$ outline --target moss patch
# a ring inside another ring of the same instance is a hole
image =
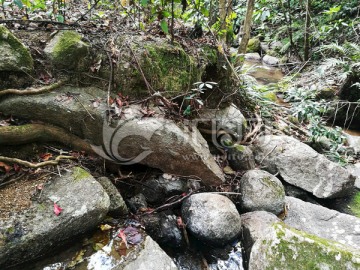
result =
[[[355,216],[360,218],[360,192],[357,192],[352,199],[349,205],[351,211],[354,216],[355,214]]]
[[[92,177],[91,176],[88,172],[83,169],[79,167],[74,167],[73,170],[72,176],[74,179],[74,181],[79,181],[85,179]]]
[[[262,95],[262,97],[268,100],[275,102],[277,101],[277,97],[275,92],[273,91],[266,91],[268,92],[263,92]]]
[[[61,67],[73,69],[77,67],[81,59],[87,56],[89,46],[81,40],[81,35],[76,32],[72,31],[63,31],[58,34],[48,45],[45,49],[45,51],[50,57],[56,66]]]
[[[29,51],[6,27],[0,25],[0,52],[1,58],[0,67],[0,71],[28,71],[33,69],[33,60]]]
[[[150,45],[145,45],[145,49],[143,61],[143,70],[150,83],[155,90],[163,90],[166,96],[174,95],[190,89],[193,82],[200,80],[200,74],[196,68],[195,62],[193,58],[185,53],[185,51],[181,48],[176,46],[158,45],[154,46]]]
[[[253,38],[249,39],[246,51],[247,53],[258,52],[260,51],[260,40],[257,38]]]
[[[289,270],[306,269],[359,269],[360,265],[360,253],[350,249],[345,246],[330,240],[325,239],[300,231],[294,229],[280,223],[275,223],[273,227],[276,233],[276,240],[268,241],[265,250],[267,262],[266,269],[285,269]]]

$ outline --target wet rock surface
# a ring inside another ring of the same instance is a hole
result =
[[[33,204],[29,209],[15,214],[7,220],[0,220],[0,267],[2,268],[11,266],[40,256],[52,251],[56,247],[87,231],[96,227],[102,220],[108,212],[110,201],[108,196],[100,184],[86,171],[78,167],[73,167],[71,171],[60,177],[56,177],[48,182],[44,187],[41,196],[37,195]],[[54,202],[64,210],[57,216],[54,212]]]
[[[146,231],[155,241],[161,245],[168,246],[175,248],[181,248],[184,244],[184,239],[181,231],[178,227],[177,222],[177,217],[174,215],[162,213],[153,214],[142,217],[142,222],[144,225]]]
[[[181,209],[182,217],[188,231],[196,238],[200,240],[214,245],[221,246],[234,241],[239,235],[241,227],[241,221],[240,216],[235,206],[229,198],[218,194],[200,193],[191,196],[184,201]]]
[[[173,270],[178,269],[173,261],[159,246],[155,241],[150,238],[152,237],[147,236],[144,241],[143,248],[137,256],[132,261],[130,257],[125,267],[122,265],[118,267],[112,268],[115,270],[156,270],[154,269],[161,270]]]
[[[252,148],[255,155],[255,160],[262,165],[264,169],[274,174],[278,173],[281,178],[288,183],[301,188],[311,193],[319,198],[332,198],[346,196],[353,189],[355,178],[345,169],[338,164],[330,161],[324,156],[318,153],[310,147],[291,137],[283,136],[268,135],[259,138],[257,144]]]
[[[276,215],[280,214],[284,210],[285,198],[285,191],[281,181],[271,174],[265,171],[259,170],[251,170],[246,172],[243,176],[240,181],[240,200],[241,210],[245,212],[258,211],[263,210],[272,213]]]

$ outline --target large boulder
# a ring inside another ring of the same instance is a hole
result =
[[[240,181],[240,200],[241,210],[244,212],[259,211],[261,210],[270,212],[277,215],[284,211],[285,199],[285,191],[283,186],[280,180],[271,174],[265,171],[261,170],[251,170],[246,172],[243,176]]]
[[[50,181],[44,185],[41,196],[36,196],[37,200],[32,203],[31,207],[21,212],[14,213],[9,219],[4,220],[0,220],[0,267],[15,265],[23,262],[43,255],[53,250],[59,245],[64,244],[78,235],[95,228],[107,214],[110,203],[108,196],[100,184],[86,171],[78,167],[74,167],[68,172]],[[64,210],[57,216],[54,210],[54,202]]]
[[[259,138],[254,146],[253,151],[255,155],[255,160],[266,170],[273,174],[278,173],[283,180],[293,185],[301,188],[311,193],[319,198],[332,198],[345,196],[353,189],[355,178],[345,169],[338,164],[330,161],[324,156],[318,153],[310,147],[291,137],[287,136],[266,135]]]
[[[210,153],[206,142],[195,127],[191,129],[184,125],[178,124],[171,120],[164,119],[158,114],[153,117],[144,117],[141,106],[131,106],[121,109],[125,119],[112,126],[104,123],[104,118],[106,107],[106,93],[96,88],[63,87],[54,92],[33,96],[29,100],[17,95],[0,100],[0,112],[6,114],[29,119],[38,120],[61,127],[93,144],[96,152],[105,158],[125,164],[141,163],[161,170],[168,173],[188,176],[192,175],[201,178],[206,185],[219,185],[225,180],[221,170]]]
[[[0,53],[1,57],[0,64],[0,71],[20,71],[30,72],[33,68],[33,60],[31,55],[29,49],[22,44],[6,27],[0,25]]]
[[[7,97],[0,100],[0,112],[7,115],[11,115],[25,119],[37,120],[63,128],[80,137],[86,139],[95,144],[102,144],[102,136],[101,132],[103,120],[103,114],[106,109],[106,102],[104,101],[99,103],[99,106],[94,106],[92,101],[105,99],[106,93],[100,89],[93,87],[86,88],[68,87],[62,87],[52,92],[35,95],[28,98],[16,95]]]
[[[113,78],[114,82],[118,87],[123,95],[127,95],[138,98],[147,97],[151,91],[161,91],[162,95],[167,97],[178,95],[192,88],[192,84],[200,81],[203,73],[210,60],[207,52],[215,56],[216,63],[216,49],[205,49],[205,46],[199,50],[196,58],[187,52],[177,43],[171,44],[162,38],[156,37],[149,37],[142,35],[137,35],[132,33],[129,35],[120,35],[115,41],[114,48],[118,48],[119,56],[118,62],[113,68],[114,75]],[[106,64],[99,71],[101,78],[109,78],[110,70]],[[106,63],[108,61],[107,56],[102,61]]]
[[[230,199],[222,195],[207,193],[200,193],[191,196],[184,201],[181,210],[183,220],[190,233],[201,241],[218,246],[228,244],[235,240],[239,235],[241,227],[241,221],[240,216],[235,206]]]
[[[360,250],[360,218],[350,215],[345,214],[317,205],[312,204],[293,197],[286,197],[286,202],[289,210],[284,221],[286,224],[295,228],[323,238],[334,240]]]
[[[124,114],[126,119],[120,121],[116,127],[112,127],[104,125],[103,134],[103,147],[93,148],[97,153],[106,158],[114,160],[126,165],[138,163],[144,164],[161,170],[167,173],[178,175],[179,174],[186,176],[195,176],[202,180],[205,185],[218,185],[224,182],[224,176],[220,168],[215,161],[209,150],[207,143],[196,128],[190,128],[184,125],[178,124],[171,120],[155,117],[143,117],[141,110],[133,107],[131,112],[125,109]]]
[[[81,40],[82,36],[78,33],[74,31],[64,30],[56,34],[53,38],[47,45],[44,50],[44,51],[52,61],[56,67],[60,68],[73,69],[78,68],[80,62],[87,56],[89,49],[89,45]]]
[[[343,269],[354,270],[360,268],[360,254],[359,250],[355,250],[334,241],[328,240],[303,232],[291,228],[281,223],[273,223],[270,227],[266,234],[263,234],[257,239],[252,248],[249,264],[249,270],[278,269]]]

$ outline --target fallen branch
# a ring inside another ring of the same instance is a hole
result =
[[[249,142],[246,141],[251,138],[256,136],[256,135],[260,130],[262,126],[262,120],[260,116],[256,113],[255,114],[255,118],[256,116],[257,123],[253,130],[245,136],[243,140],[242,140],[240,144],[251,144],[252,140]]]
[[[11,94],[20,95],[29,95],[42,93],[50,91],[59,87],[65,83],[65,80],[63,80],[56,83],[37,88],[28,88],[23,90],[17,89],[12,89],[0,90],[0,96]]]
[[[0,127],[0,145],[17,145],[36,142],[58,142],[71,147],[75,149],[84,151],[89,154],[93,154],[94,152],[90,144],[78,137],[61,128],[53,126],[41,124],[28,124],[20,126],[6,126]]]
[[[9,163],[15,163],[31,168],[37,168],[46,166],[51,165],[58,165],[61,160],[68,159],[75,159],[77,158],[73,156],[69,156],[59,155],[53,160],[43,161],[45,162],[34,163],[19,159],[15,158],[11,158],[2,156],[0,156],[0,161],[6,162]]]
[[[184,200],[189,197],[197,191],[198,190],[195,190],[190,192],[185,196],[183,196],[179,199],[173,202],[165,204],[161,206],[143,214],[144,215],[152,214],[152,213],[165,210],[176,205],[180,203]]]

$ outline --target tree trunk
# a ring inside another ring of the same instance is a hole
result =
[[[306,61],[309,59],[310,43],[310,10],[311,0],[307,0],[306,3],[306,15],[305,28],[304,45],[304,61]]]
[[[246,52],[247,45],[250,37],[250,33],[251,29],[252,18],[255,2],[255,0],[248,0],[247,3],[247,7],[246,16],[244,21],[243,32],[244,33],[241,39],[241,41],[238,50],[238,54],[245,54]],[[241,59],[238,59],[236,64],[239,65],[241,65],[243,61]]]
[[[221,41],[226,42],[226,12],[227,10],[226,5],[227,1],[225,0],[219,0],[219,10],[220,28],[220,39]]]

